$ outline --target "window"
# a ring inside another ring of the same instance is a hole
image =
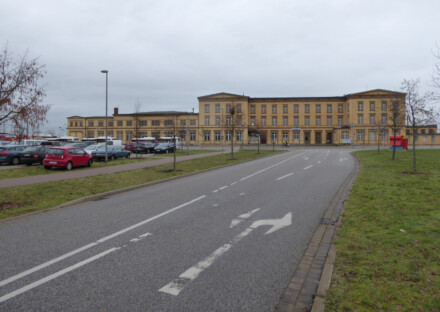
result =
[[[126,126],[132,126],[132,121],[131,120],[127,120],[126,122]]]
[[[375,103],[376,102],[372,101],[370,103],[370,111],[374,111],[375,109]]]
[[[215,113],[220,113],[221,109],[220,108],[220,104],[215,104]]]
[[[316,104],[316,113],[321,113],[321,105],[320,104]]]
[[[231,117],[227,117],[226,120],[226,125],[231,125]]]
[[[349,138],[349,132],[347,131],[343,131],[342,134],[342,139],[344,140],[348,140]]]
[[[364,131],[358,131],[357,133],[357,137],[358,141],[364,141]]]
[[[231,141],[231,139],[232,135],[231,137],[231,132],[226,132],[225,139],[227,141]]]
[[[160,136],[160,131],[155,131],[157,132],[152,132],[152,135],[150,136],[157,138],[161,137]]]
[[[275,126],[277,125],[277,117],[273,117],[272,120],[272,125]]]
[[[421,134],[425,134],[425,129],[421,129]]]
[[[283,113],[286,114],[288,113],[288,106],[287,105],[283,105]]]
[[[132,133],[131,132],[127,132],[126,135],[126,141],[131,141],[132,137]]]
[[[423,142],[426,143],[427,143],[427,136],[423,136]]]
[[[338,116],[338,126],[342,126],[343,124],[343,117],[342,116]]]
[[[261,120],[261,122],[262,126],[266,126],[266,117],[262,117]]]
[[[434,134],[434,130],[433,129],[429,129],[429,134]]]
[[[387,102],[386,101],[382,101],[382,111],[386,111],[387,109]]]
[[[272,114],[276,114],[277,112],[277,105],[272,105]]]
[[[231,106],[232,105],[228,104],[226,106],[226,113],[230,113]]]
[[[272,131],[272,142],[276,143],[278,140],[278,133],[274,131],[273,133]]]
[[[262,114],[266,114],[266,105],[262,105],[261,108],[261,112]]]
[[[433,136],[435,135],[431,136],[431,142],[434,143],[435,143],[435,136]]]
[[[388,132],[386,131],[382,131],[381,134],[381,141],[387,141],[388,139]]]
[[[294,118],[294,126],[298,126],[299,124],[299,118],[300,117],[296,116]]]
[[[205,142],[209,142],[210,140],[210,131],[205,131],[204,134],[204,140]]]
[[[370,115],[370,124],[373,124],[371,125],[375,124],[375,115]]]
[[[152,126],[160,126],[160,120],[152,120]]]
[[[94,137],[94,133],[92,132],[88,132],[87,137],[89,138],[93,138]]]
[[[330,126],[332,125],[332,117],[331,116],[327,116],[327,125]]]
[[[242,132],[240,131],[238,132],[236,132],[236,141],[242,141],[243,137],[242,139]]]
[[[215,118],[215,124],[216,126],[220,125],[220,118],[221,117],[217,116]]]
[[[165,120],[164,123],[165,126],[172,126],[174,124],[173,120]]]
[[[297,114],[299,113],[299,106],[300,105],[296,104],[294,106],[294,113]]]
[[[283,126],[287,126],[288,124],[288,118],[289,117],[285,116],[283,118]]]
[[[311,105],[307,104],[305,106],[305,113],[310,113],[310,106]]]
[[[207,125],[208,126],[210,122],[210,117],[209,116],[205,116],[205,125]]]
[[[321,124],[321,118],[322,117],[318,116],[316,118],[316,126],[320,126]]]
[[[182,126],[186,126],[186,120],[180,120],[180,125]]]
[[[283,132],[282,137],[283,142],[288,142],[288,138],[289,140],[288,136],[288,132]]]
[[[98,131],[98,137],[103,137],[104,136],[104,132],[102,132]]]
[[[75,127],[79,126],[78,125],[78,122],[75,122]]]
[[[103,121],[99,121],[98,123],[98,127],[103,127],[104,126],[104,122]]]
[[[332,104],[327,104],[327,113],[332,113]]]
[[[93,121],[89,121],[88,124],[89,127],[93,127],[94,125]]]
[[[251,117],[251,126],[255,126],[255,117]]]
[[[369,134],[369,140],[370,142],[374,142],[376,139],[376,132],[374,131],[370,131]]]
[[[251,114],[255,114],[255,105],[252,105],[251,108]]]
[[[82,120],[80,123],[80,127],[84,126],[83,125]],[[113,123],[113,122],[112,121],[112,123]]]
[[[208,104],[206,104],[204,105],[205,109],[205,113],[209,113],[210,111],[210,105]]]
[[[358,102],[358,111],[363,111],[363,102]]]
[[[241,104],[237,104],[236,107],[236,111],[237,113],[241,113]]]
[[[190,141],[195,141],[196,140],[196,136],[195,132],[190,132]]]
[[[190,120],[190,124],[191,126],[195,126],[196,124],[196,120]]]
[[[305,125],[308,126],[310,125],[310,118],[311,117],[307,116],[305,118]]]
[[[344,105],[340,104],[338,106],[338,113],[343,113],[343,106]]]
[[[142,120],[139,122],[139,126],[147,126],[147,120]]]
[[[113,127],[114,126],[114,122],[113,121],[109,121],[108,124],[109,127]],[[81,124],[81,126],[82,126],[82,125]]]
[[[363,115],[358,115],[358,124],[361,125],[363,124]]]
[[[386,124],[387,122],[387,115],[383,114],[382,117],[382,124]]]
[[[299,141],[299,132],[296,131],[293,133],[294,137],[294,141]]]
[[[71,121],[70,124],[71,127],[73,127],[73,121]]]
[[[215,141],[221,141],[221,132],[217,131],[215,133]]]

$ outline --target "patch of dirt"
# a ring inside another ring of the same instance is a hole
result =
[[[0,202],[0,211],[5,210],[18,208],[27,204],[26,202]]]

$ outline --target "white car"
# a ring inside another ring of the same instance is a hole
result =
[[[100,144],[96,144],[90,145],[84,148],[84,151],[90,155],[92,155],[92,152],[98,150],[99,147],[105,145],[102,143]]]

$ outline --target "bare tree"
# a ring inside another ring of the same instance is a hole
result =
[[[393,134],[394,139],[393,140],[393,149],[392,160],[395,160],[396,140],[396,136],[399,130],[405,126],[405,99],[404,95],[401,96],[397,95],[391,99],[390,108],[388,112],[388,119],[389,121],[388,126],[391,130]]]
[[[419,86],[420,80],[408,80],[404,79],[401,84],[401,89],[407,93],[405,104],[406,106],[406,115],[407,125],[411,127],[411,130],[413,138],[413,172],[416,173],[417,171],[416,156],[416,142],[418,137],[417,128],[420,126],[430,124],[436,122],[436,114],[433,107],[428,106],[427,102],[433,98],[433,94],[431,92],[427,92],[421,96],[419,93]]]
[[[382,121],[381,120],[376,123],[377,135],[376,134],[377,140],[377,151],[378,155],[380,152],[380,148],[381,138],[382,133],[386,131],[388,127],[387,126],[386,124],[382,123]]]
[[[35,127],[45,122],[47,113],[51,106],[41,104],[46,94],[44,88],[38,84],[38,80],[45,75],[44,65],[40,65],[37,58],[33,59],[29,59],[29,51],[26,51],[23,56],[16,59],[9,53],[7,43],[0,55],[0,124],[10,121],[19,126],[20,122],[26,121],[29,126]]]
[[[436,59],[437,60],[434,66],[434,72],[432,78],[434,86],[437,90],[438,89],[437,97],[440,98],[440,46],[438,45],[437,44],[437,49],[434,53],[434,56]]]
[[[186,125],[186,119],[179,119],[180,114],[176,113],[177,114],[171,115],[172,119],[169,120],[167,125],[166,126],[168,133],[171,133],[174,146],[174,153],[173,170],[176,171],[176,154],[177,150],[176,137],[181,137],[183,133],[184,134],[187,129]]]
[[[226,112],[224,127],[226,133],[229,133],[231,140],[231,159],[234,159],[234,138],[238,129],[244,129],[244,115],[242,112],[241,106],[237,104],[233,103],[229,106],[229,111]]]

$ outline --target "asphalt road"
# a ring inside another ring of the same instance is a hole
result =
[[[305,149],[290,152],[155,185],[92,202],[0,223],[0,311],[269,311],[273,310],[294,271],[324,212],[340,186],[353,169],[354,161],[348,149]]]

